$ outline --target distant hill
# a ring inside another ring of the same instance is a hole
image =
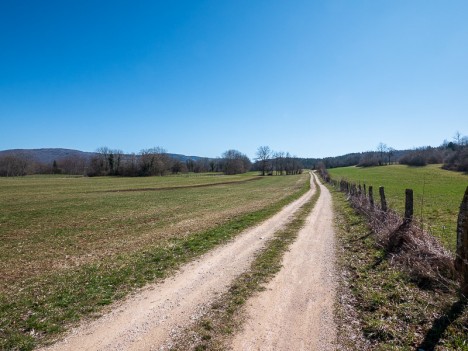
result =
[[[59,161],[69,157],[80,157],[88,160],[93,157],[95,153],[69,149],[57,148],[43,148],[41,149],[12,149],[8,150],[0,151],[0,157],[5,156],[20,156],[32,161],[47,164],[51,164],[54,160]]]
[[[370,151],[368,152],[352,153],[348,154],[330,157],[320,158],[301,158],[300,160],[305,168],[314,169],[319,162],[323,163],[326,168],[334,168],[341,167],[354,166],[359,164],[363,156],[371,154],[378,156],[378,151]],[[389,161],[393,163],[398,162],[398,160],[407,154],[411,152],[411,150],[393,150]],[[386,160],[389,156],[385,156]]]
[[[59,161],[71,157],[79,157],[88,160],[92,158],[97,153],[91,152],[87,152],[76,150],[71,149],[55,148],[42,148],[40,149],[12,149],[0,151],[0,157],[13,155],[20,156],[29,160],[45,164],[51,164],[54,160]],[[187,160],[191,160],[196,161],[204,158],[203,157],[195,156],[188,156],[180,154],[176,154],[168,153],[169,156],[180,161],[184,162]]]

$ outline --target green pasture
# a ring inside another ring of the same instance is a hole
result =
[[[0,178],[0,300],[0,349],[28,350],[44,342],[85,316],[93,315],[112,302],[138,287],[167,275],[181,264],[231,238],[244,229],[268,217],[308,189],[309,175],[260,177],[255,173],[234,176],[212,175],[196,175],[138,178],[98,177],[31,176],[14,178]]]
[[[415,206],[414,210],[416,218],[421,221],[424,227],[440,239],[447,248],[454,251],[456,246],[456,226],[459,207],[468,183],[468,175],[441,169],[440,165],[431,165],[423,167],[413,167],[402,165],[391,165],[387,166],[363,168],[353,167],[336,168],[329,170],[330,175],[336,180],[345,179],[374,187],[374,196],[378,196],[378,186],[384,186],[386,197],[390,207],[402,213],[404,212],[405,188],[413,188]]]

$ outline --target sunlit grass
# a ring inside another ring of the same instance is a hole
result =
[[[339,337],[342,349],[350,350],[468,350],[467,328],[468,318],[468,310],[453,287],[448,285],[445,289],[434,289],[422,288],[400,267],[394,264],[392,259],[376,241],[375,236],[371,233],[365,217],[357,213],[349,204],[344,194],[331,188],[334,201],[336,224],[336,234],[338,239],[337,264],[340,270],[340,301],[347,301],[342,305],[338,305]],[[356,342],[356,335],[361,336],[370,344],[366,348]]]
[[[363,168],[353,167],[338,168],[329,170],[332,177],[338,180],[342,178],[368,185],[374,186],[374,195],[378,197],[378,186],[384,186],[389,206],[402,213],[404,212],[405,188],[411,188],[414,192],[414,214],[432,234],[440,238],[444,245],[451,250],[455,251],[456,241],[456,225],[459,208],[465,190],[468,185],[468,175],[441,169],[437,164],[424,167],[412,167],[401,165],[391,165],[389,166]]]
[[[53,176],[0,179],[0,273],[2,277],[0,289],[0,349],[31,349],[37,342],[63,330],[64,326],[99,310],[104,306],[123,296],[133,289],[155,279],[165,276],[179,265],[221,243],[248,227],[270,216],[284,205],[307,190],[307,175],[276,177],[263,177],[257,180],[241,182],[257,177],[252,174],[239,176],[214,176],[143,178],[70,178]],[[214,183],[228,184],[189,188],[185,186]],[[139,188],[147,190],[116,192],[112,191]],[[159,191],[154,188],[172,188]]]

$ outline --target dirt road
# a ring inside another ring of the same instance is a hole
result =
[[[332,206],[330,192],[321,184],[321,195],[314,209],[307,219],[306,224],[283,259],[283,268],[267,286],[265,290],[248,302],[247,313],[247,318],[242,332],[236,336],[232,344],[233,350],[335,350],[334,344],[336,336],[333,314],[334,295],[335,289],[334,266],[334,239]]]
[[[111,312],[96,320],[86,323],[70,332],[63,340],[44,350],[162,350],[169,349],[171,345],[171,335],[186,327],[197,318],[216,296],[225,291],[233,279],[248,268],[256,252],[264,246],[265,241],[290,220],[295,211],[311,197],[314,191],[312,182],[310,191],[299,199],[284,208],[277,214],[260,225],[244,232],[231,242],[212,251],[180,269],[177,274],[161,283],[149,286],[122,302],[113,306]],[[324,211],[323,215],[330,215]],[[309,270],[315,267],[308,267]]]

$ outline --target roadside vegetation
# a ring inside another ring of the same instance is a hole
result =
[[[393,257],[376,240],[376,235],[369,226],[366,218],[351,208],[345,194],[331,188],[334,201],[337,229],[337,237],[339,241],[338,261],[341,272],[337,320],[339,324],[339,340],[343,349],[354,350],[468,350],[468,311],[466,298],[460,298],[455,284],[422,285],[402,267],[392,259]]]
[[[29,350],[38,345],[51,340],[81,318],[96,316],[108,305],[147,283],[165,277],[182,264],[231,238],[243,230],[267,218],[308,190],[308,175],[284,177],[259,177],[253,173],[235,176],[215,176],[211,175],[139,178],[95,178],[52,176],[38,176],[0,179],[0,272],[2,279],[0,290],[0,349],[12,349]]]
[[[468,175],[441,169],[439,165],[431,165],[424,167],[411,167],[403,165],[391,165],[383,167],[373,167],[363,168],[353,167],[335,168],[328,171],[335,180],[345,179],[357,183],[371,185],[376,189],[380,186],[384,186],[389,207],[394,209],[400,213],[404,213],[405,189],[410,187],[414,192],[414,215],[422,227],[441,240],[445,247],[455,253],[456,239],[456,226],[459,207],[468,182]]]
[[[295,240],[300,230],[304,225],[305,219],[312,210],[320,195],[320,189],[315,179],[314,180],[316,191],[312,198],[298,210],[293,219],[285,228],[277,232],[273,238],[268,242],[263,250],[259,252],[248,270],[242,274],[232,283],[227,292],[218,298],[203,317],[181,334],[172,349],[177,350],[224,350],[228,348],[227,343],[242,324],[242,311],[248,299],[258,292],[263,290],[265,285],[280,271],[282,259],[284,254]]]

